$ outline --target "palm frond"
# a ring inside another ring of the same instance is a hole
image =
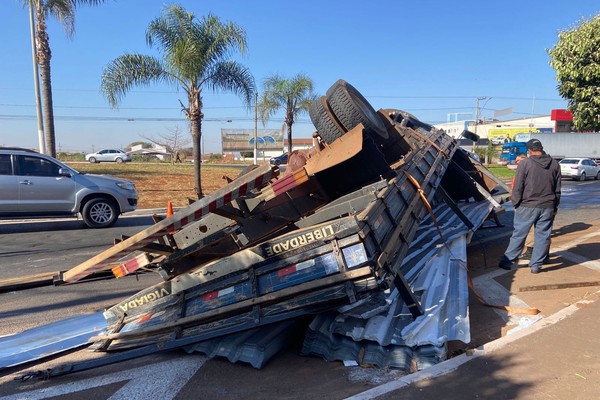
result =
[[[112,107],[116,107],[121,99],[133,86],[142,85],[147,85],[158,82],[167,82],[172,83],[176,78],[165,69],[159,60],[151,56],[136,54],[124,54],[109,63],[105,68],[102,75],[101,90],[109,102]]]
[[[252,104],[252,100],[256,90],[254,78],[251,73],[247,68],[236,62],[232,61],[223,61],[215,64],[211,69],[209,73],[201,84],[208,85],[209,88],[214,91],[222,90],[232,92],[240,97],[249,108]]]

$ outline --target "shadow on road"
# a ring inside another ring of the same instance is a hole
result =
[[[66,231],[83,229],[84,230],[92,230],[86,226],[82,220],[71,219],[59,220],[38,220],[16,221],[12,222],[8,221],[0,223],[0,234],[21,233],[41,232],[52,231]],[[137,216],[135,217],[119,218],[113,227],[103,229],[125,228],[138,226],[144,227],[155,224],[150,216]]]

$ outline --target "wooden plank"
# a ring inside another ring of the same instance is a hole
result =
[[[600,281],[587,281],[585,282],[572,282],[552,284],[535,285],[529,286],[520,287],[519,290],[521,292],[531,291],[550,290],[558,289],[575,288],[583,287],[600,286]]]
[[[145,245],[158,239],[169,232],[174,231],[194,221],[199,219],[221,206],[230,202],[236,198],[245,195],[255,188],[260,188],[267,184],[277,171],[269,166],[261,166],[202,199],[179,211],[173,215],[138,233],[71,269],[54,277],[55,284],[75,282],[95,272],[108,269],[111,264],[130,253],[141,248]]]

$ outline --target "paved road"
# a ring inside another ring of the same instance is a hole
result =
[[[246,364],[234,364],[221,360],[210,360],[198,354],[182,356],[179,350],[53,379],[48,382],[29,381],[24,383],[13,381],[18,371],[11,371],[3,377],[0,372],[0,396],[20,395],[13,398],[47,398],[57,396],[76,399],[82,396],[98,398],[240,398],[253,399],[276,398],[344,398],[363,391],[384,382],[399,378],[403,374],[397,371],[366,370],[361,368],[346,368],[339,363],[328,363],[313,357],[301,357],[297,355],[302,338],[300,334],[288,350],[274,358],[263,370],[256,370]],[[107,230],[81,229],[81,221],[36,222],[32,224],[0,223],[0,278],[22,273],[44,272],[70,268],[107,247],[114,236],[134,234],[149,224],[147,217],[121,218],[116,226]],[[107,281],[100,281],[56,287],[46,287],[1,294],[0,336],[74,315],[97,311],[158,280],[152,273],[139,276]],[[599,218],[600,212],[594,200],[600,197],[600,181],[578,182],[564,181],[563,200],[557,222],[559,226],[589,225],[587,221]],[[479,243],[486,243],[490,250],[499,251],[496,238],[509,235],[512,213],[508,212],[500,217],[506,227],[486,230],[477,233]],[[48,368],[60,362],[51,362],[35,367]],[[76,361],[78,354],[72,354],[69,362]],[[486,265],[485,269],[495,270],[494,265]]]

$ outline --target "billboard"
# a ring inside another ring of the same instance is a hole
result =
[[[223,153],[230,152],[252,152],[254,149],[255,134],[253,129],[229,129],[221,128],[221,135],[222,149]],[[257,150],[261,151],[276,150],[283,150],[283,135],[280,130],[268,129],[258,129],[256,137],[257,146]]]
[[[509,142],[514,140],[515,135],[519,134],[528,133],[539,133],[540,131],[539,129],[526,127],[520,128],[511,128],[489,129],[488,132],[488,139],[500,138],[504,139],[505,142]]]

